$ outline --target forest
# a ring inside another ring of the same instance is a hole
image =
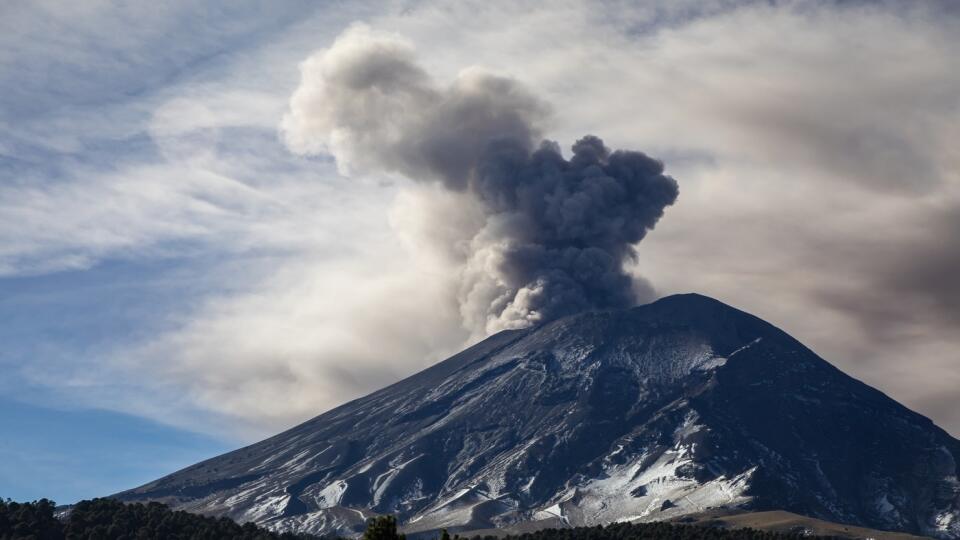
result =
[[[0,500],[0,540],[217,540],[226,539],[249,540],[299,540],[315,537],[295,535],[290,533],[277,534],[250,523],[241,525],[227,518],[213,518],[170,509],[165,505],[153,502],[145,504],[126,504],[113,499],[100,498],[77,503],[62,517],[58,517],[55,504],[47,499],[26,503]]]
[[[0,500],[0,540],[306,540],[320,537],[288,533],[276,533],[250,523],[241,525],[227,518],[213,518],[175,510],[156,502],[130,504],[107,498],[80,501],[66,512],[58,512],[54,503],[46,499],[24,503]],[[462,537],[454,534],[453,540],[796,540],[801,536],[746,529],[726,529],[656,522],[635,524],[616,523],[605,526],[547,529],[518,535]],[[397,522],[393,516],[381,516],[370,520],[362,540],[405,540],[405,536],[398,531]],[[441,540],[451,540],[451,536],[445,531],[436,536]]]

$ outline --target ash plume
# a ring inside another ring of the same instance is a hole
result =
[[[513,80],[473,68],[463,71],[448,88],[439,87],[416,62],[413,47],[400,37],[355,24],[328,49],[315,54],[301,65],[302,79],[282,125],[287,144],[293,151],[305,154],[330,152],[344,174],[384,172],[397,173],[415,181],[436,183],[457,194],[464,214],[476,217],[459,223],[431,222],[431,226],[453,230],[442,236],[456,263],[458,282],[456,297],[465,327],[479,333],[522,327],[585,310],[628,307],[636,303],[641,288],[623,267],[637,256],[635,247],[676,199],[679,188],[660,162],[636,151],[611,151],[594,135],[585,136],[572,145],[572,157],[565,159],[557,142],[539,142],[550,108]]]

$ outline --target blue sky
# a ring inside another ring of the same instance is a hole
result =
[[[231,449],[224,441],[169,427],[143,418],[110,411],[85,409],[64,410],[35,406],[4,398],[0,400],[0,426],[6,434],[17,434],[0,440],[0,484],[4,489],[4,496],[20,500],[33,500],[46,497],[60,503],[69,503],[93,496],[115,493],[146,482],[167,473]]]
[[[440,360],[483,334],[464,321],[455,294],[464,268],[443,246],[446,225],[463,216],[443,215],[431,186],[398,175],[347,171],[349,158],[290,106],[291,95],[316,83],[304,65],[356,21],[409,41],[424,69],[442,86],[473,65],[516,79],[552,108],[547,135],[565,148],[585,132],[600,135],[610,146],[639,149],[662,159],[681,187],[680,199],[640,247],[633,274],[649,281],[659,294],[697,290],[771,320],[838,366],[960,434],[959,296],[946,269],[960,259],[953,241],[960,222],[960,83],[956,12],[937,3],[733,2],[558,2],[546,10],[476,2],[292,2],[199,4],[12,2],[0,9],[0,421],[0,495],[21,499],[46,496],[62,502],[111,493],[279,431]],[[284,119],[293,117],[319,145],[319,152],[292,148]]]

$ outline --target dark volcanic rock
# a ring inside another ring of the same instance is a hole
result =
[[[960,538],[959,442],[924,418],[836,369],[785,333],[752,316],[700,295],[678,295],[625,311],[583,313],[527,330],[502,332],[410,378],[332,410],[270,439],[201,463],[117,496],[126,500],[158,499],[180,508],[309,532],[349,534],[362,530],[365,517],[383,513],[396,514],[407,531],[483,529],[532,521],[586,525],[623,520],[667,519],[712,508],[781,509],[829,520],[949,538]]]

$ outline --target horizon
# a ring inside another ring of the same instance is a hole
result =
[[[216,455],[254,443],[421,371],[502,330],[532,326],[581,312],[643,305],[675,294],[700,294],[756,316],[789,334],[831,364],[960,437],[960,241],[960,69],[960,9],[952,2],[732,1],[563,2],[543,8],[480,2],[319,2],[284,0],[265,7],[253,1],[219,6],[191,2],[63,5],[45,1],[10,4],[0,19],[0,206],[0,432],[0,497],[68,503],[130,489]]]

